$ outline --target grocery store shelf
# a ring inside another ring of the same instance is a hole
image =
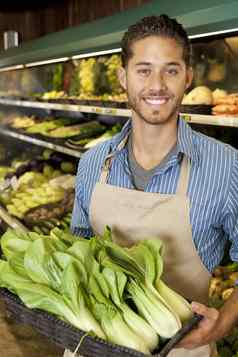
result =
[[[111,108],[104,107],[83,105],[69,104],[65,104],[42,102],[32,101],[0,98],[0,104],[7,105],[41,109],[52,110],[58,110],[80,112],[114,116],[129,117],[131,116],[131,112],[129,109]],[[234,127],[238,127],[238,117],[229,116],[225,116],[197,114],[181,113],[184,119],[188,122],[196,124],[213,125]],[[52,148],[48,145],[53,145],[55,144],[48,143],[35,139],[30,138],[31,142],[35,143],[35,144]],[[22,140],[28,141],[29,137],[28,136],[26,140],[22,138]],[[60,149],[53,148],[55,150],[60,151]],[[37,144],[36,140],[41,142]],[[70,155],[73,155],[71,150],[71,151]],[[68,150],[67,148],[64,149]]]
[[[18,220],[16,218],[11,216],[6,209],[1,206],[0,207],[0,218],[10,227],[14,229],[18,229],[24,231],[24,232],[28,232],[29,230]]]
[[[223,126],[234,127],[238,127],[238,117],[227,116],[209,115],[197,114],[193,114],[181,113],[181,115],[187,122],[197,124],[210,125]]]
[[[0,98],[0,104],[7,105],[25,107],[30,108],[34,108],[52,110],[58,110],[79,112],[109,115],[127,117],[131,117],[131,111],[127,109],[113,108],[106,107],[90,106],[85,105],[67,104],[52,103],[44,102],[31,101],[11,99]]]
[[[74,157],[79,158],[81,157],[82,153],[78,151],[59,145],[42,140],[38,139],[22,134],[17,133],[13,131],[6,129],[0,128],[0,134],[11,137],[16,138],[20,140],[34,144],[39,146],[48,148]]]

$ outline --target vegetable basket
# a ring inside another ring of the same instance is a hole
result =
[[[0,288],[0,296],[5,303],[7,312],[16,322],[29,325],[56,344],[61,347],[74,351],[75,351],[80,342],[80,346],[77,351],[85,357],[107,357],[111,356],[118,357],[145,357],[146,355],[129,348],[113,344],[99,338],[86,335],[84,331],[82,331],[59,319],[53,315],[41,310],[35,309],[30,309],[25,306],[17,296],[13,294],[5,288]],[[153,354],[153,356],[160,357],[165,357],[182,337],[188,332],[201,320],[201,316],[195,315],[178,333],[163,346],[161,351]]]
[[[144,354],[127,348],[111,344],[97,337],[85,336],[85,332],[78,329],[48,313],[47,312],[35,309],[28,309],[17,296],[8,291],[7,289],[1,288],[0,291],[0,296],[4,301],[8,312],[17,322],[30,325],[36,330],[48,338],[59,346],[74,351],[78,345],[79,341],[83,338],[82,342],[78,351],[81,354],[86,357],[105,357],[109,356],[128,357],[144,357]]]

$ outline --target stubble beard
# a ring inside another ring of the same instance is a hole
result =
[[[177,99],[177,100],[174,104],[171,109],[168,113],[168,115],[161,117],[161,112],[158,110],[154,110],[150,116],[143,113],[143,110],[140,109],[140,104],[139,104],[137,99],[132,97],[128,95],[128,104],[130,109],[132,109],[138,118],[147,124],[156,126],[158,125],[162,125],[171,121],[177,119],[182,99],[182,97]]]

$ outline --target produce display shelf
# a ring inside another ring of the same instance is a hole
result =
[[[238,117],[230,116],[207,115],[199,114],[194,114],[180,113],[180,114],[187,122],[197,124],[211,125],[222,126],[234,127],[238,127]]]
[[[82,153],[78,151],[56,144],[35,138],[9,130],[8,129],[0,128],[0,134],[18,139],[27,142],[43,147],[45,147],[53,150],[59,152],[78,158],[82,157]]]
[[[130,117],[132,112],[128,109],[106,107],[83,105],[69,104],[65,104],[42,102],[24,100],[10,99],[0,98],[0,104],[6,105],[10,105],[22,107],[35,108],[49,110],[58,110],[98,114],[125,117]],[[210,125],[223,126],[234,127],[238,127],[238,117],[232,116],[220,115],[222,116],[214,115],[195,114],[185,113],[180,113],[184,119],[188,122],[196,124]],[[44,146],[42,144],[38,144],[34,142],[35,144]],[[71,152],[70,155],[74,155]]]
[[[43,102],[32,101],[20,100],[0,98],[0,104],[7,105],[34,108],[52,110],[58,110],[79,112],[99,114],[106,115],[120,116],[125,117],[130,117],[131,115],[131,111],[127,109],[113,108],[108,107],[90,106],[86,105],[66,104],[53,103]]]

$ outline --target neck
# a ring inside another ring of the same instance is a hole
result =
[[[134,155],[136,160],[140,166],[147,170],[149,170],[155,167],[160,164],[163,159],[165,158],[175,145],[177,141],[177,121],[172,121],[162,125],[150,125],[144,122],[140,121],[132,121],[132,146]]]

